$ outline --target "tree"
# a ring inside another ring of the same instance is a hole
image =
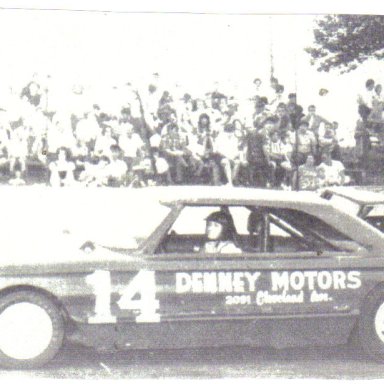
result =
[[[380,59],[384,58],[384,16],[358,15],[328,15],[321,18],[316,21],[317,26],[314,30],[314,37],[315,41],[314,46],[306,49],[313,59],[310,61],[318,66],[318,71],[324,71],[328,72],[331,69],[338,69],[343,73],[356,69],[358,65],[370,58]]]

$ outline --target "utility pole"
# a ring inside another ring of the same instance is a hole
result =
[[[295,131],[295,160],[296,164],[295,171],[296,172],[295,183],[294,189],[297,191],[299,190],[299,173],[298,152],[299,139],[298,130],[298,125],[301,125],[300,124],[297,120],[297,118],[295,118],[295,124],[296,126],[294,127]],[[296,97],[296,104],[298,104],[297,83],[297,58],[296,54],[297,50],[295,48],[294,53],[294,86]]]
[[[269,18],[270,40],[269,38],[270,44],[270,81],[274,76],[274,64],[273,45],[273,19],[271,15],[270,14]]]

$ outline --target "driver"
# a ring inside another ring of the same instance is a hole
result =
[[[210,214],[206,219],[206,234],[207,240],[206,242],[200,251],[206,253],[240,253],[243,251],[236,245],[235,236],[235,230],[232,219],[228,214],[222,211],[218,211]]]

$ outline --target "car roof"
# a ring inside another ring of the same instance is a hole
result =
[[[330,193],[334,195],[343,197],[352,201],[360,205],[371,204],[379,204],[384,203],[384,194],[368,190],[355,188],[356,187],[333,187],[331,188],[326,188],[322,194]]]
[[[288,205],[292,206],[297,204],[314,205],[329,205],[328,201],[321,198],[317,193],[308,191],[288,191],[239,187],[217,186],[169,186],[167,187],[157,187],[153,188],[160,201],[165,204],[176,204],[178,203],[190,205],[207,204],[213,205],[214,204],[266,204],[270,203]]]

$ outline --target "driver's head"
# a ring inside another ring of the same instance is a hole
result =
[[[228,240],[233,238],[233,231],[232,220],[230,216],[224,212],[218,211],[210,214],[206,219],[206,235],[209,240]]]

